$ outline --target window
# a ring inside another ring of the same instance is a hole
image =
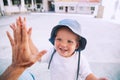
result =
[[[25,0],[25,4],[31,4],[31,0]]]
[[[91,7],[91,11],[92,9],[94,12],[95,8],[96,7]]]
[[[70,10],[74,11],[74,7],[72,6],[70,6]]]
[[[80,5],[79,10],[82,10],[85,9],[81,6]]]
[[[42,3],[42,0],[36,0],[36,3]]]
[[[4,6],[7,6],[8,5],[8,1],[7,0],[3,0]]]
[[[61,6],[60,5],[59,10],[63,10],[63,6]]]
[[[15,5],[20,5],[21,4],[21,0],[12,0],[12,4]]]

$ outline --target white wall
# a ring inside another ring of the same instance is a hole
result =
[[[6,13],[16,13],[20,12],[20,8],[17,6],[9,6],[11,7],[5,6],[4,9]]]
[[[0,0],[0,6],[1,10],[4,10],[3,0]]]
[[[120,0],[103,0],[102,4],[104,6],[104,14],[103,14],[103,18],[108,20],[115,20],[120,22]],[[117,2],[117,1],[119,1]],[[119,3],[118,2],[119,2]],[[117,6],[118,5],[118,6]]]

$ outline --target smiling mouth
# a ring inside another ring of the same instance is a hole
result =
[[[59,51],[65,52],[69,51],[67,50],[62,48],[58,48],[61,50]]]

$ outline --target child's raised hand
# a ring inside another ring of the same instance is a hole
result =
[[[39,60],[39,58],[43,56],[46,52],[45,50],[44,50],[38,53],[37,49],[36,48],[32,42],[32,40],[30,38],[31,29],[30,28],[27,32],[26,25],[26,20],[24,17],[23,21],[21,17],[20,17],[16,20],[16,24],[13,24],[9,26],[12,28],[14,36],[14,39],[12,38],[9,32],[7,32],[7,35],[10,41],[12,48],[12,65],[16,66],[17,67],[24,67],[26,68],[32,65],[37,61]]]
[[[100,78],[97,80],[108,80],[110,79],[104,78]]]

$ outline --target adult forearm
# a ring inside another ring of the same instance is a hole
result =
[[[11,65],[5,70],[5,72],[1,75],[0,76],[0,80],[17,80],[22,73],[24,72],[25,68],[21,67],[15,67]]]

